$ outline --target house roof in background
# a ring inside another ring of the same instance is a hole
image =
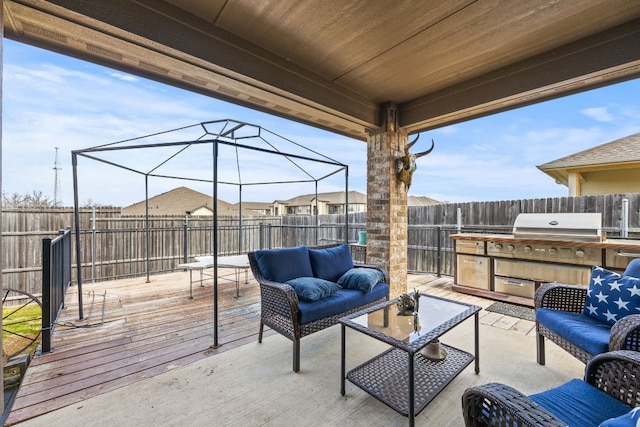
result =
[[[186,215],[186,212],[194,212],[199,209],[205,207],[213,212],[213,201],[212,196],[182,186],[149,198],[148,200],[149,210],[149,215],[158,216],[163,216]],[[145,201],[141,201],[121,209],[122,215],[145,215]],[[232,215],[237,214],[237,208],[234,213],[233,206],[225,201],[218,200],[217,207],[220,215]]]
[[[563,157],[538,166],[540,170],[545,171],[551,169],[582,167],[587,166],[609,164],[632,163],[640,161],[640,132],[632,135],[625,137],[584,150],[580,152]]]
[[[300,195],[287,200],[277,200],[274,202],[290,206],[305,206],[313,204],[315,201],[316,193],[312,193],[310,194]],[[325,193],[317,193],[318,200],[330,204],[344,204],[345,200],[345,192],[327,192]],[[353,191],[349,191],[349,204],[366,204],[367,202],[366,195],[360,192],[352,190]]]
[[[610,170],[630,168],[640,168],[640,132],[632,135],[625,137],[584,150],[537,166],[537,168],[554,179],[561,184],[568,185],[570,173],[600,170]]]
[[[408,196],[408,200],[407,202],[408,206],[426,206],[438,204],[442,204],[442,202],[436,200],[425,196],[416,196],[410,195]]]

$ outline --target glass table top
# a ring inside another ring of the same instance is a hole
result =
[[[358,327],[365,332],[369,331],[385,335],[401,342],[409,344],[428,338],[428,342],[480,310],[480,307],[472,305],[422,294],[419,301],[419,308],[417,313],[406,315],[397,314],[396,300],[392,300],[383,307],[351,318],[343,323]],[[384,325],[384,311],[388,310],[388,326]]]

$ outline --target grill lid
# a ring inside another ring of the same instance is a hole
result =
[[[535,238],[549,240],[584,241],[600,242],[604,240],[604,235],[602,231],[602,217],[601,213],[522,213],[517,216],[514,223],[513,232],[514,237],[519,238]]]

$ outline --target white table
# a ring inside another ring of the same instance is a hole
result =
[[[248,283],[248,270],[250,266],[247,254],[242,255],[222,256],[217,258],[218,268],[234,268],[233,279],[229,279],[227,274],[218,278],[235,281],[236,286],[236,297],[240,297],[239,289],[241,269],[245,272],[245,284]],[[214,267],[213,256],[197,256],[194,263],[183,263],[178,265],[178,269],[188,269],[190,274],[190,288],[189,299],[193,298],[192,293],[193,279],[192,274],[194,270],[200,271],[200,279],[195,281],[203,285],[205,278],[212,278],[214,274],[204,271]]]

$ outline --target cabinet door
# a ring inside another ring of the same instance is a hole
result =
[[[457,266],[457,277],[458,285],[488,290],[490,289],[490,258],[479,256],[475,256],[458,254],[456,258]]]

